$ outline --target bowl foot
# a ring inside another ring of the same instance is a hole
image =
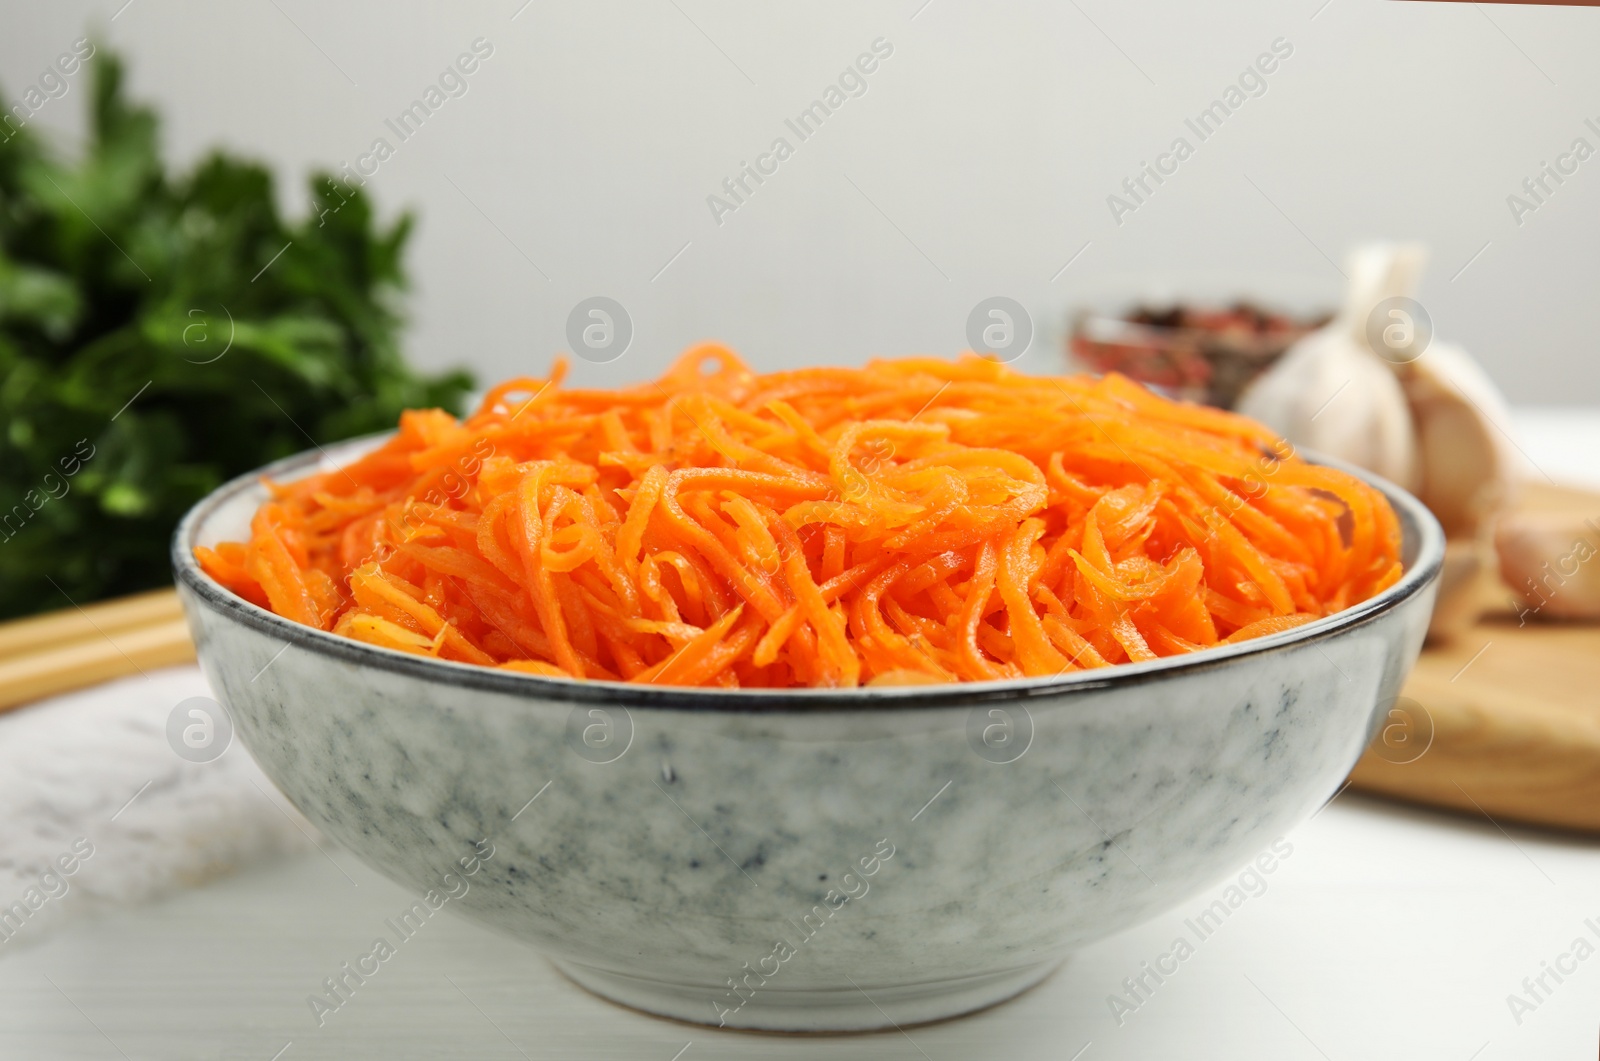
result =
[[[726,986],[681,984],[607,970],[567,960],[551,958],[552,963],[571,980],[601,997],[644,1012],[696,1024],[737,1029],[800,1033],[859,1032],[902,1027],[964,1015],[1006,1001],[1042,981],[1060,965],[1060,958],[1007,971],[901,985],[864,985],[856,987],[785,989],[766,987],[736,995]]]

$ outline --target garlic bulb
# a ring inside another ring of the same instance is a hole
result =
[[[1356,464],[1415,492],[1440,521],[1448,539],[1446,565],[1430,635],[1445,638],[1475,621],[1483,606],[1482,577],[1494,569],[1490,538],[1495,520],[1512,499],[1517,463],[1508,432],[1509,416],[1504,400],[1483,370],[1459,347],[1431,340],[1431,325],[1413,300],[1426,252],[1416,244],[1373,244],[1358,249],[1349,260],[1350,281],[1344,306],[1332,323],[1301,340],[1243,394],[1237,410],[1270,426],[1292,442]],[[1430,333],[1416,336],[1417,317]]]
[[[1409,489],[1417,484],[1416,440],[1405,394],[1391,367],[1371,349],[1364,335],[1373,306],[1391,294],[1391,263],[1384,248],[1364,248],[1349,259],[1350,283],[1344,307],[1330,323],[1300,340],[1242,394],[1236,410],[1267,425],[1292,443],[1356,464]]]

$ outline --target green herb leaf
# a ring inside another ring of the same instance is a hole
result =
[[[413,223],[408,214],[382,226],[364,192],[322,173],[311,178],[312,212],[297,222],[279,216],[270,171],[258,164],[216,152],[187,173],[169,173],[159,156],[157,116],[124,96],[121,61],[102,46],[91,59],[90,138],[80,160],[63,162],[24,126],[0,142],[0,619],[78,603],[168,582],[167,539],[182,512],[221,482],[284,455],[393,426],[404,408],[438,406],[457,412],[472,379],[462,372],[427,378],[409,370],[400,356],[398,298],[406,283],[401,256]]]

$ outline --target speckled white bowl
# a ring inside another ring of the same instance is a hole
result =
[[[190,512],[175,534],[173,562],[202,665],[250,752],[304,815],[366,862],[422,897],[533,944],[582,986],[639,1009],[699,1023],[776,1030],[861,1030],[955,1016],[1008,998],[1043,978],[1076,947],[1138,923],[1228,875],[1317,808],[1343,780],[1417,655],[1429,618],[1443,547],[1439,526],[1415,499],[1380,481],[1404,525],[1406,576],[1390,590],[1343,613],[1283,634],[1181,657],[1052,679],[915,688],[777,692],[662,689],[548,679],[402,655],[299,626],[233,596],[197,569],[191,547],[241,537],[263,493],[254,474],[225,485]],[[371,439],[270,466],[272,478],[290,479],[370,447]]]

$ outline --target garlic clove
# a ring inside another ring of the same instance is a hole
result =
[[[1415,492],[1444,527],[1447,538],[1472,538],[1486,532],[1495,516],[1507,507],[1514,495],[1517,455],[1509,440],[1509,410],[1496,387],[1476,362],[1459,347],[1434,341],[1413,363],[1396,367],[1412,416],[1417,441],[1419,473]]]
[[[1531,619],[1600,619],[1600,517],[1557,511],[1518,511],[1502,519],[1496,529],[1495,540],[1502,580],[1524,604],[1519,610],[1519,626]]]

